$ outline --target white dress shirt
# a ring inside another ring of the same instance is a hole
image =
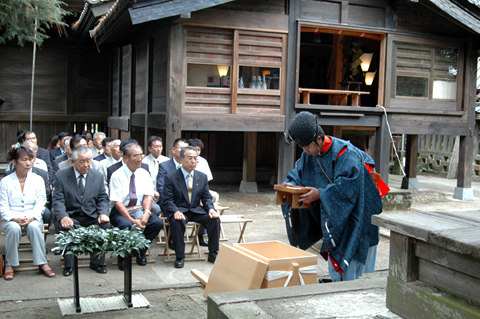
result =
[[[129,190],[130,183],[130,179],[132,172],[125,163],[122,167],[117,170],[112,174],[109,187],[110,191],[110,201],[115,202],[120,201],[127,207],[130,201]],[[150,178],[150,174],[144,168],[139,168],[134,172],[135,176],[135,186],[137,198],[137,202],[136,205],[143,205],[143,198],[146,194],[153,197],[154,194],[153,189],[151,186]]]
[[[42,220],[42,215],[46,202],[46,194],[44,181],[42,177],[30,171],[27,175],[24,186],[23,193],[16,173],[13,173],[3,178],[0,182],[0,211],[2,219],[9,221],[13,218],[32,217],[38,220]]]
[[[158,165],[161,163],[169,160],[169,158],[165,156],[161,155],[156,159],[155,159],[151,153],[141,161],[149,166],[149,170],[151,173],[151,178],[154,189],[155,190],[156,190],[156,186],[158,171]],[[155,160],[156,160],[158,164],[156,166],[155,164]]]
[[[113,156],[107,156],[105,160],[100,161],[99,164],[101,165],[101,169],[100,170],[104,176],[105,184],[107,181],[107,170],[111,165],[115,164],[120,161],[122,161],[122,157],[120,157],[120,159],[118,161],[113,158]]]
[[[48,172],[48,168],[47,165],[44,160],[37,158],[36,157],[33,165],[33,166],[43,170],[47,172]]]
[[[196,169],[197,170],[207,175],[208,182],[209,181],[214,180],[208,163],[206,159],[200,156],[198,156],[197,164]]]
[[[92,153],[92,159],[97,156],[103,154],[103,149],[99,150],[95,147],[97,146],[95,146],[90,149]]]

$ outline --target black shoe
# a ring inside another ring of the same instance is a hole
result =
[[[208,246],[208,242],[204,237],[203,235],[199,235],[199,242],[200,246]]]
[[[168,245],[169,249],[174,250],[175,250],[174,243],[173,244],[173,239],[170,239],[168,243]]]
[[[139,251],[137,252],[136,253],[136,262],[138,265],[145,266],[147,263],[146,257],[144,252],[143,251]]]
[[[71,267],[65,267],[63,270],[63,276],[71,276],[73,272],[73,268]]]
[[[214,263],[217,257],[218,253],[216,252],[209,252],[208,257],[208,262]]]
[[[98,273],[104,274],[108,272],[107,271],[106,267],[105,267],[101,265],[91,263],[90,265],[90,269],[94,270]]]
[[[124,258],[119,256],[118,255],[117,262],[117,266],[120,271],[124,271]]]
[[[174,267],[177,268],[183,268],[184,266],[184,258],[176,258],[175,262],[174,263]]]
[[[324,279],[320,278],[319,281],[319,283],[330,283],[333,281],[330,279]]]
[[[61,255],[62,251],[60,250],[55,250],[54,253],[54,255]]]

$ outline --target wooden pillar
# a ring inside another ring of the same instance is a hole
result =
[[[298,77],[297,70],[297,47],[299,41],[300,31],[297,27],[297,21],[301,16],[301,1],[288,1],[288,12],[289,12],[287,44],[287,60],[285,74],[286,79],[285,98],[285,126],[284,133],[286,134],[290,123],[296,114],[295,106],[298,102],[297,97],[297,92],[298,86],[297,81]],[[278,175],[277,179],[278,183],[282,183],[286,179],[288,172],[294,168],[294,152],[295,143],[292,142],[288,144],[284,136],[280,138],[279,145],[278,170]]]
[[[168,157],[172,157],[173,155],[171,150],[174,140],[181,137],[181,117],[184,98],[185,77],[184,76],[184,58],[185,54],[184,45],[184,33],[183,24],[176,24],[171,26],[168,41],[168,64],[167,77],[168,81],[167,88],[166,111],[166,136],[164,146],[166,148]]]
[[[404,176],[402,180],[401,189],[418,189],[419,187],[417,175],[417,167],[418,149],[418,145],[419,135],[407,135],[406,152],[406,162],[405,169],[406,177]]]
[[[333,129],[333,136],[341,139],[342,137],[342,131],[344,129],[340,126],[334,126]]]
[[[464,105],[463,107],[467,114],[467,121],[466,136],[460,136],[460,142],[458,168],[458,172],[457,187],[455,188],[453,197],[457,199],[466,200],[474,200],[474,196],[472,186],[472,173],[474,142],[476,94],[476,82],[477,56],[474,52],[472,43],[469,43],[466,54],[465,65],[465,76],[464,95],[463,99]]]
[[[258,191],[256,180],[256,165],[257,143],[257,132],[244,132],[244,143],[243,166],[242,179],[239,191],[246,193],[257,193]]]
[[[386,122],[385,114],[383,113],[379,116],[381,116],[381,124],[376,130],[375,152],[375,156],[374,158],[376,171],[380,174],[383,181],[388,184],[389,165],[390,143],[390,137],[388,129]]]

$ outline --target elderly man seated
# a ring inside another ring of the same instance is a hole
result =
[[[163,227],[163,221],[151,212],[153,192],[150,175],[146,170],[141,167],[144,155],[140,146],[134,143],[129,143],[123,149],[123,165],[112,174],[109,186],[110,194],[110,201],[115,202],[111,212],[111,221],[113,225],[121,229],[129,228],[135,225],[143,229],[143,233],[146,238],[153,241]],[[143,266],[146,264],[145,250],[136,251],[136,263]],[[124,267],[124,261],[122,257],[118,257],[118,268],[123,271]]]
[[[100,172],[90,169],[92,162],[92,157],[91,150],[86,146],[79,146],[73,150],[71,160],[72,167],[60,171],[56,174],[55,185],[55,189],[53,195],[53,207],[55,214],[61,225],[61,231],[68,230],[71,226],[78,225],[86,227],[93,225],[98,225],[103,229],[107,229],[111,228],[109,216],[109,201],[105,188],[103,176]],[[90,268],[99,273],[108,273],[104,266],[105,256],[104,254],[100,256],[90,255]],[[64,255],[64,265],[63,276],[70,276],[72,273],[72,254]]]
[[[185,226],[188,221],[199,222],[206,229],[209,239],[208,246],[209,248],[208,261],[214,263],[219,249],[220,223],[219,214],[215,210],[209,190],[207,177],[205,174],[195,170],[198,158],[197,150],[194,147],[188,146],[181,149],[180,156],[182,160],[182,167],[166,175],[164,180],[163,197],[163,205],[170,223],[171,235],[173,239],[176,255],[175,268],[182,268],[184,265],[185,247],[184,238]]]

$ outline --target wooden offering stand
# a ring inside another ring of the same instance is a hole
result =
[[[308,192],[307,188],[300,186],[277,185],[279,184],[275,185],[273,189],[277,191],[276,204],[287,205],[285,204],[292,205],[292,208],[296,209],[305,208],[307,205],[300,201],[299,200],[299,196]]]

